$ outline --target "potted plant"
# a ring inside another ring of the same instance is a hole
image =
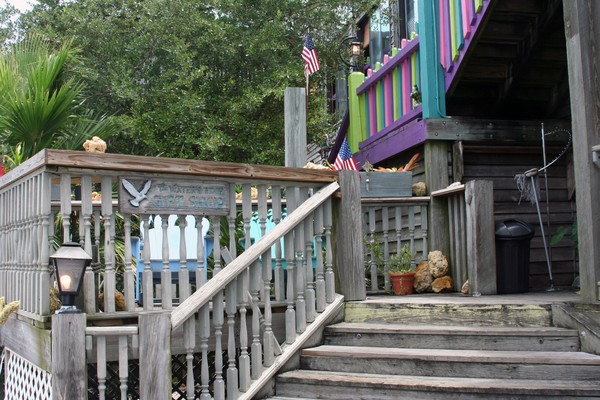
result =
[[[397,295],[405,295],[413,293],[413,289],[415,273],[411,268],[412,258],[412,254],[408,243],[400,248],[398,252],[390,257],[388,268],[390,279],[394,293]]]

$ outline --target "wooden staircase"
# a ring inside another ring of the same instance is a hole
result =
[[[325,328],[323,345],[303,350],[300,359],[300,368],[277,375],[275,386],[276,399],[300,398],[307,399],[493,399],[600,398],[600,356],[581,352],[578,331],[551,326],[552,308],[550,304],[413,304],[368,301],[347,304],[344,322]]]

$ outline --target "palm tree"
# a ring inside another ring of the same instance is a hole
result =
[[[106,137],[117,128],[106,115],[99,116],[85,109],[82,93],[83,86],[72,79],[63,79],[63,68],[66,61],[76,57],[76,52],[68,42],[58,49],[53,49],[42,37],[33,35],[16,44],[5,54],[0,54],[0,140],[4,146],[14,147],[21,144],[22,159],[25,160],[45,148],[80,149],[84,141],[93,136]]]

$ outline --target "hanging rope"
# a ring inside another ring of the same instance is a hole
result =
[[[539,200],[537,194],[540,193],[539,182],[537,178],[537,174],[545,170],[561,158],[568,150],[571,144],[571,134],[567,129],[560,128],[544,134],[544,136],[554,135],[558,133],[565,133],[567,136],[567,142],[566,144],[555,158],[547,164],[538,169],[536,168],[527,171],[522,174],[517,174],[514,178],[516,182],[520,195],[518,203],[520,204],[522,200],[530,201],[533,206]]]
[[[517,174],[514,179],[515,179],[520,195],[518,203],[520,205],[522,200],[529,201],[533,206],[538,199],[536,194],[539,193],[539,182],[536,175],[539,171],[537,169],[533,169],[525,172],[524,174]],[[529,178],[533,176],[532,180]]]

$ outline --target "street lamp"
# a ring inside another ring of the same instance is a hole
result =
[[[77,243],[71,242],[66,242],[49,258],[54,268],[59,286],[59,290],[61,297],[62,307],[56,311],[57,314],[64,313],[81,313],[74,304],[76,296],[79,292],[85,270],[91,263],[92,259]]]
[[[357,64],[362,52],[362,44],[356,36],[349,36],[341,40],[339,47],[339,52],[340,58],[344,64],[352,68],[352,70],[357,70],[358,66]],[[348,42],[350,42],[350,45],[348,49]]]

